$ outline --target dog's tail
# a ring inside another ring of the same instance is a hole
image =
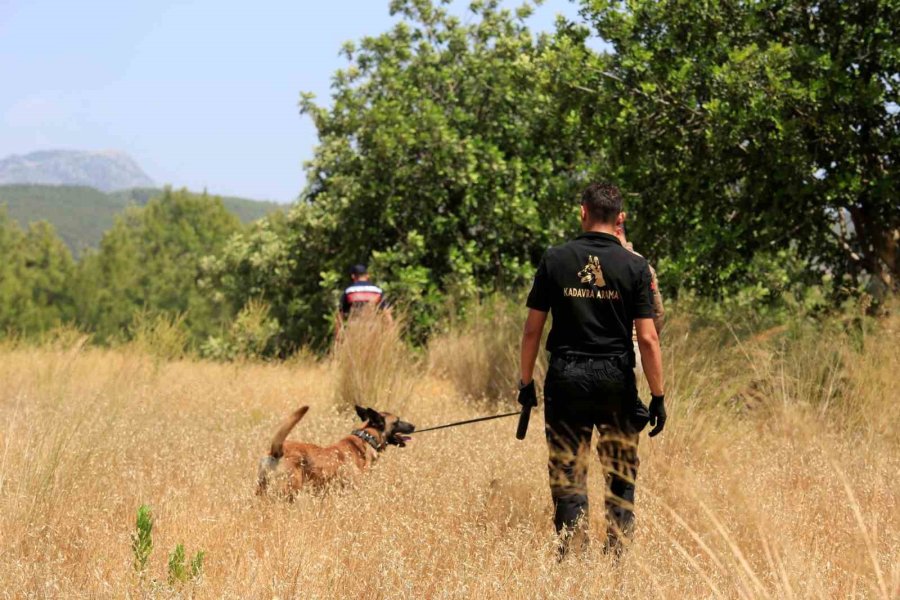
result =
[[[270,454],[271,458],[280,459],[283,454],[283,444],[287,436],[296,425],[305,415],[309,408],[308,406],[303,406],[295,411],[281,424],[274,437],[271,444]]]

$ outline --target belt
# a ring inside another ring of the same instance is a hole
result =
[[[550,365],[562,363],[566,364],[599,361],[607,361],[616,363],[619,368],[626,369],[633,369],[635,365],[635,358],[633,350],[627,350],[623,352],[614,354],[595,354],[572,351],[568,351],[557,353],[552,353],[550,357]]]

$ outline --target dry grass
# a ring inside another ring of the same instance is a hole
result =
[[[662,437],[642,440],[635,541],[618,567],[597,553],[555,564],[540,415],[525,442],[515,441],[513,419],[420,435],[405,449],[390,448],[375,469],[350,488],[321,497],[301,496],[295,504],[259,501],[252,495],[255,464],[284,414],[303,403],[313,407],[293,436],[325,444],[348,432],[354,423],[334,405],[337,367],[301,361],[272,365],[159,360],[133,350],[105,350],[61,342],[40,347],[6,346],[0,352],[0,594],[9,597],[65,597],[332,598],[336,597],[615,598],[896,598],[900,592],[900,417],[893,391],[900,360],[896,351],[898,319],[885,322],[862,341],[839,332],[797,328],[762,341],[722,344],[719,333],[693,331],[675,320],[665,338],[672,418]],[[474,416],[476,412],[446,380],[423,376],[405,406],[384,405],[421,426]],[[130,537],[138,505],[151,504],[155,514],[154,551],[145,580],[133,575]],[[208,552],[201,581],[172,589],[165,582],[166,554],[182,541],[188,549]],[[594,531],[602,526],[595,492]]]
[[[374,307],[365,307],[357,310],[352,318],[347,321],[333,347],[330,364],[332,368],[334,384],[333,401],[336,408],[350,412],[355,405],[378,407],[391,406],[396,412],[405,407],[413,391],[417,367],[403,339],[404,320],[401,314],[379,310]]]
[[[468,317],[464,323],[454,324],[446,331],[432,337],[428,346],[429,372],[451,382],[458,393],[470,400],[485,400],[488,405],[496,405],[500,400],[512,398],[518,382],[520,347],[523,323],[521,303],[513,303],[501,295],[470,306]],[[535,377],[541,381],[546,370],[546,362],[542,352],[536,367]]]

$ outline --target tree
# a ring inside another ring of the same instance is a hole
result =
[[[324,338],[346,267],[366,261],[392,297],[408,306],[418,335],[427,332],[454,303],[483,293],[515,291],[527,282],[543,249],[574,232],[577,191],[590,179],[612,179],[627,193],[633,239],[657,264],[667,290],[685,288],[720,297],[750,283],[755,301],[766,288],[776,288],[773,298],[798,277],[807,283],[829,276],[841,286],[857,287],[866,274],[883,287],[897,286],[900,209],[897,199],[898,97],[897,0],[841,2],[581,0],[581,14],[588,26],[560,21],[554,34],[534,37],[523,23],[530,9],[502,10],[497,1],[472,1],[466,22],[449,14],[443,1],[393,0],[391,10],[403,19],[389,32],[343,48],[349,64],[334,75],[331,107],[323,108],[305,94],[299,103],[318,128],[319,144],[307,168],[307,188],[288,215],[268,220],[232,242],[210,266],[209,281],[237,311],[251,299],[266,301],[281,327],[280,350]],[[611,53],[592,52],[585,43],[591,28],[614,47]]]
[[[27,231],[23,232],[16,223],[7,217],[5,209],[0,206],[0,333],[13,332],[28,335],[44,332],[71,320],[74,315],[74,303],[71,294],[71,282],[74,271],[74,262],[68,249],[48,222],[40,221],[30,224]]]
[[[531,9],[526,5],[514,12],[500,9],[497,1],[472,2],[471,19],[464,23],[439,4],[424,0],[395,0],[390,9],[403,18],[390,32],[343,47],[349,65],[334,76],[332,106],[323,109],[307,94],[301,98],[301,111],[314,119],[320,141],[307,168],[308,187],[286,219],[259,225],[254,232],[231,245],[213,274],[237,307],[256,296],[268,302],[284,329],[283,348],[324,337],[348,265],[367,261],[392,298],[407,306],[418,334],[428,330],[446,309],[448,298],[464,299],[496,290],[517,290],[531,278],[533,266],[547,246],[561,239],[577,225],[575,197],[583,176],[584,155],[593,142],[583,136],[580,115],[559,103],[559,81],[591,57],[584,45],[585,28],[569,27],[554,36],[533,36],[523,24]]]
[[[166,189],[161,197],[153,199],[143,208],[130,208],[103,237],[98,251],[85,255],[79,266],[78,317],[81,324],[96,333],[100,340],[126,336],[136,314],[184,316],[184,322],[195,342],[199,342],[218,329],[230,315],[222,311],[213,293],[200,288],[201,263],[205,257],[220,252],[229,237],[239,231],[240,226],[236,217],[228,212],[218,198]]]
[[[9,219],[5,206],[0,206],[0,334],[4,334],[11,330],[16,324],[16,314],[13,308],[20,302],[19,298],[23,295],[19,264],[23,235],[17,223]]]
[[[708,2],[636,0],[632,1],[582,0],[581,14],[614,49],[595,70],[584,110],[605,140],[610,169],[629,191],[636,193],[637,233],[654,256],[667,258],[662,270],[681,284],[715,294],[754,275],[747,270],[753,256],[791,246],[813,270],[857,278],[865,271],[885,288],[896,287],[900,273],[900,204],[898,200],[898,87],[900,83],[900,5],[894,0],[780,2],[773,0]]]

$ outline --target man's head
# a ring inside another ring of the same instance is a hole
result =
[[[368,273],[366,265],[360,264],[356,264],[351,267],[349,272],[350,276],[353,281],[364,281],[368,279]]]
[[[623,201],[619,189],[614,185],[606,183],[592,183],[583,191],[581,199],[581,209],[582,229],[586,231],[597,229],[609,229],[614,231],[616,227],[624,223],[625,217],[623,210]]]

